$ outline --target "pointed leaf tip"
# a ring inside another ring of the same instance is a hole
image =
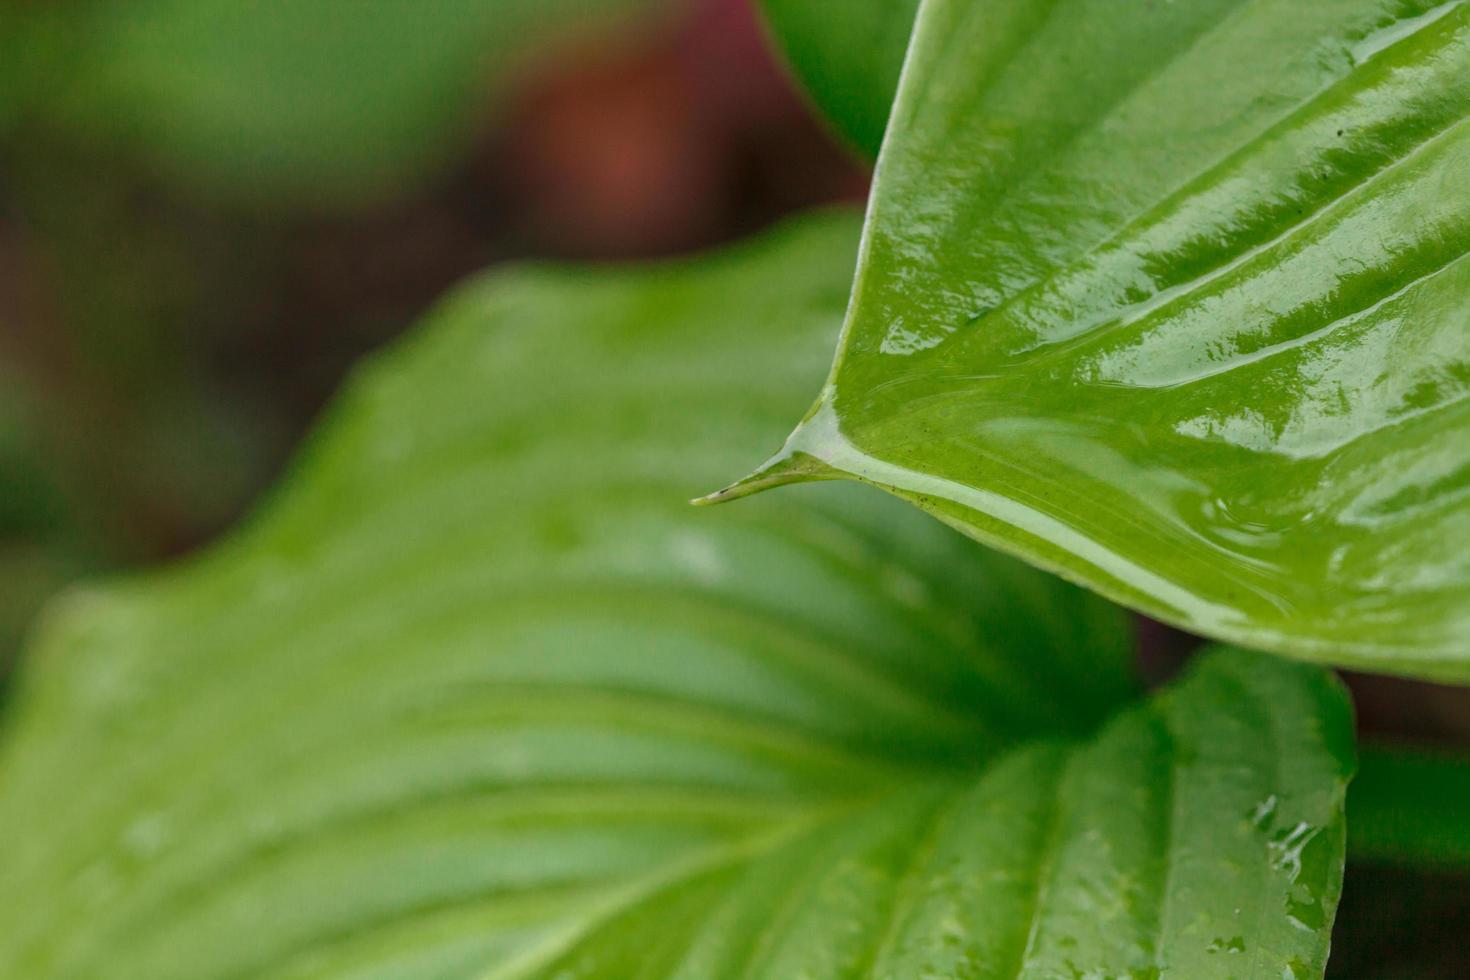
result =
[[[805,452],[791,450],[787,448],[770,459],[751,474],[720,490],[691,500],[693,506],[705,506],[723,503],[754,495],[772,488],[807,482],[837,479],[844,476],[821,460]]]
[[[1320,661],[1442,681],[1470,681],[1470,472],[1464,452],[1470,422],[1470,196],[1457,189],[1470,184],[1470,3],[1240,3],[1224,0],[1169,4],[1074,2],[1064,18],[1034,0],[923,0],[885,138],[854,288],[822,402],[844,406],[839,419],[809,416],[806,444],[823,458],[909,497],[922,485],[931,507],[967,532],[1195,634]],[[872,79],[881,105],[892,82],[877,59],[846,76]],[[852,6],[898,9],[898,0],[852,0]],[[815,17],[805,38],[824,38]]]

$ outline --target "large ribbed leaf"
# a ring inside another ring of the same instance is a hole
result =
[[[883,153],[847,326],[829,385],[782,455],[745,489],[808,476],[848,475],[888,487],[973,534],[1147,612],[1207,635],[1321,659],[1445,678],[1470,679],[1470,105],[1470,3],[1391,0],[1196,0],[1186,3],[1119,3],[1114,0],[926,0]]]
[[[840,16],[834,16],[831,4],[809,0],[759,0],[768,24],[793,69],[814,101],[839,132],[867,157],[875,157],[879,150],[915,16],[920,0],[843,0]]]
[[[557,36],[599,25],[652,4],[652,0],[253,0],[90,0],[80,3],[32,5],[17,51],[30,109],[48,125],[69,125],[88,139],[104,133],[119,139],[171,175],[221,196],[251,199],[284,195],[313,203],[349,201],[416,174],[468,139],[470,123],[490,84],[502,84],[540,45]]]
[[[46,980],[632,978],[1211,977],[1318,977],[1341,878],[1343,785],[1352,763],[1349,711],[1337,686],[1318,669],[1236,652],[1211,655],[1176,689],[1130,708],[1128,624],[1118,608],[974,544],[905,505],[859,488],[828,486],[712,513],[685,506],[688,493],[779,431],[825,363],[856,243],[856,222],[831,217],[716,261],[613,274],[521,268],[468,287],[417,338],[358,377],[286,492],[242,534],[187,568],[71,598],[41,640],[0,759],[0,977]]]

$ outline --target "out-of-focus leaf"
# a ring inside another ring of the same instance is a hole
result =
[[[856,243],[856,222],[833,216],[714,260],[605,274],[540,268],[505,271],[465,290],[401,349],[373,364],[349,389],[286,490],[243,532],[189,567],[76,596],[50,620],[15,703],[0,772],[0,975],[46,980],[685,977],[1159,976],[1319,976],[1341,877],[1343,791],[1352,756],[1348,705],[1325,671],[1242,653],[1215,653],[1178,687],[1131,708],[1127,617],[1097,598],[988,551],[883,495],[832,485],[716,513],[686,507],[688,493],[779,430],[825,362]]]
[[[0,539],[0,702],[10,676],[18,650],[44,604],[78,576],[88,570],[87,565],[66,548],[54,542],[39,542],[20,539]]]
[[[892,104],[919,0],[844,0],[839,13],[825,0],[760,0],[768,23],[796,74],[817,105],[842,135],[870,159],[877,156]]]
[[[0,688],[6,682],[19,642],[44,602],[84,568],[68,535],[66,503],[51,467],[44,461],[38,423],[39,409],[27,385],[13,372],[0,365]]]
[[[831,380],[787,447],[745,490],[808,477],[850,476],[884,486],[974,535],[1166,621],[1209,636],[1369,669],[1470,680],[1470,193],[1470,4],[1367,0],[1153,3],[930,0],[924,5],[879,169],[855,292]]]
[[[1355,860],[1378,861],[1470,869],[1470,759],[1445,753],[1403,748],[1374,747],[1363,751],[1360,770],[1350,793],[1352,855]]]
[[[55,486],[39,460],[39,439],[36,430],[37,408],[20,378],[0,365],[0,539],[49,529],[56,521]]]
[[[21,100],[19,94],[23,76],[19,63],[20,52],[19,43],[20,39],[19,32],[20,17],[14,4],[0,4],[0,136],[4,136],[19,114]]]
[[[46,53],[33,73],[46,72],[38,113],[90,136],[104,135],[123,141],[173,177],[231,199],[285,199],[321,205],[348,202],[395,187],[432,166],[468,139],[475,111],[541,45],[572,32],[602,27],[655,4],[657,0],[241,0],[91,0],[80,3],[39,5],[31,14],[28,49]]]

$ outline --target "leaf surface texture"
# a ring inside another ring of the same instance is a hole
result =
[[[1454,680],[1470,676],[1470,133],[1470,4],[1383,0],[1231,0],[1121,4],[1105,0],[926,0],[879,166],[854,294],[830,382],[783,452],[741,490],[812,476],[850,475],[894,490],[970,533],[1157,617],[1215,638],[1356,666]]]
[[[1342,793],[1352,762],[1349,708],[1321,669],[1239,652],[1211,654],[1179,685],[1141,702],[1130,685],[1130,627],[1119,608],[972,543],[903,503],[838,484],[709,512],[686,506],[687,495],[780,429],[826,361],[856,241],[854,220],[820,217],[718,259],[611,273],[533,267],[495,274],[463,290],[415,337],[359,374],[283,492],[239,534],[180,569],[75,595],[50,618],[12,708],[0,760],[0,975],[46,980],[482,980],[1005,977],[1318,977],[1342,875]]]

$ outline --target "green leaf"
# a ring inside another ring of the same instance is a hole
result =
[[[1106,976],[1319,977],[1341,875],[1344,784],[1352,764],[1349,707],[1327,673],[1242,652],[1211,655],[1179,687],[1131,707],[1128,618],[1115,606],[973,544],[909,507],[858,487],[828,486],[715,512],[688,508],[685,495],[779,430],[825,362],[856,243],[856,222],[831,216],[714,260],[612,273],[536,268],[497,273],[463,291],[415,338],[357,378],[284,493],[238,536],[185,568],[77,596],[52,616],[17,699],[0,766],[0,972],[36,980],[687,978]]]
[[[0,712],[3,712],[5,696],[18,651],[27,632],[45,603],[78,576],[90,570],[88,561],[75,553],[76,549],[52,542],[0,538]]]
[[[840,16],[835,16],[829,4],[807,0],[760,0],[768,24],[791,67],[817,105],[844,138],[871,160],[878,154],[920,0],[844,0]]]
[[[1470,868],[1470,758],[1441,751],[1399,747],[1376,747],[1363,753],[1360,770],[1350,793],[1352,855],[1355,860],[1400,863],[1443,868]]]
[[[1470,678],[1470,194],[1470,4],[1369,0],[1154,3],[929,0],[923,7],[875,185],[857,281],[831,381],[782,454],[740,491],[810,477],[848,476],[885,486],[971,534],[1161,619],[1212,637],[1332,662],[1447,679]]]
[[[46,5],[34,12],[26,50],[42,51],[31,71],[42,93],[38,112],[91,138],[103,133],[122,141],[178,180],[233,199],[255,200],[281,197],[318,204],[350,203],[393,188],[438,163],[469,139],[471,124],[493,85],[504,84],[541,44],[651,7],[652,0],[361,0],[250,0],[94,0],[90,3]]]
[[[54,509],[55,487],[39,461],[38,407],[24,377],[0,364],[0,539],[50,529],[55,517]]]
[[[84,569],[87,563],[72,540],[74,530],[68,526],[67,502],[43,448],[40,420],[41,409],[24,375],[0,365],[0,701],[22,636],[46,599]]]

